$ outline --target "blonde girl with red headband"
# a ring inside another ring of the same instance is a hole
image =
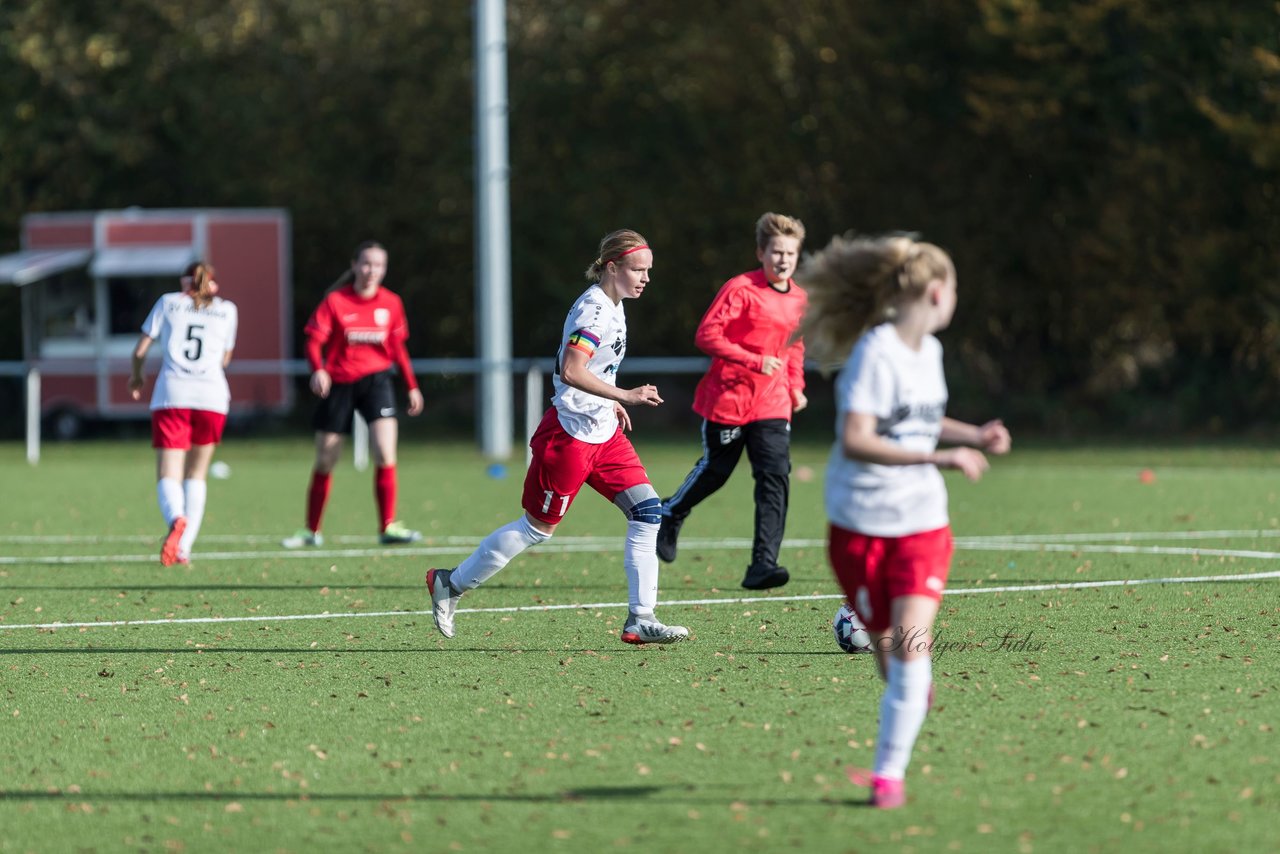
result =
[[[843,364],[836,381],[836,438],[826,472],[825,501],[829,522],[829,560],[847,599],[869,631],[886,686],[881,705],[875,765],[871,772],[850,771],[851,780],[872,785],[871,803],[881,809],[905,805],[904,778],[910,755],[930,705],[932,627],[946,582],[953,548],[947,505],[947,491],[939,469],[954,469],[976,482],[989,466],[984,453],[1005,454],[1011,447],[1010,433],[999,419],[976,425],[946,417],[947,392],[940,343],[934,335],[949,325],[957,304],[957,277],[951,258],[935,245],[898,235],[872,238],[834,238],[826,248],[806,260],[797,277],[808,289],[810,304],[802,328],[810,356],[823,365]]]
[[[426,576],[435,625],[445,637],[454,637],[454,615],[459,598],[494,576],[522,551],[549,540],[585,483],[615,505],[628,519],[623,562],[628,584],[629,610],[619,639],[632,644],[677,642],[689,636],[686,627],[664,625],[655,616],[658,585],[657,535],[661,502],[626,434],[633,426],[625,406],[657,406],[663,402],[655,385],[618,389],[615,379],[628,342],[623,300],[639,298],[649,284],[654,255],[642,235],[625,229],[605,235],[585,276],[591,284],[572,306],[565,321],[557,355],[552,402],[530,442],[533,454],[521,497],[524,515],[489,534],[469,557],[452,570],[431,569]]]
[[[207,491],[207,473],[216,447],[221,441],[231,396],[224,372],[235,347],[238,317],[235,304],[216,295],[218,288],[211,265],[192,263],[180,281],[181,292],[162,295],[143,322],[142,333],[134,349],[128,388],[133,400],[141,400],[144,360],[153,342],[160,341],[164,357],[151,400],[153,446],[157,449],[157,500],[168,531],[162,542],[160,557],[161,565],[187,564],[204,515]]]

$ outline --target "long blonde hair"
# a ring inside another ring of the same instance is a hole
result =
[[[628,229],[620,229],[606,235],[600,242],[596,258],[584,273],[586,281],[599,283],[608,264],[616,261],[625,255],[648,246],[646,239],[636,231]]]
[[[917,241],[914,235],[897,234],[871,237],[851,235],[834,237],[824,249],[806,258],[795,277],[808,294],[808,309],[797,335],[805,339],[806,354],[826,370],[843,363],[860,334],[875,324],[893,319],[899,306],[922,296],[930,282],[948,277],[954,268],[946,252],[933,244]]]
[[[187,268],[180,280],[184,290],[191,296],[197,308],[202,309],[210,304],[217,291],[217,287],[214,281],[214,268],[209,264],[202,262],[193,262]]]

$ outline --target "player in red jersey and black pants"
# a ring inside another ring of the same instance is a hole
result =
[[[676,492],[664,501],[656,554],[666,562],[675,561],[679,531],[692,509],[726,483],[746,448],[755,481],[755,512],[752,556],[741,586],[750,589],[768,589],[788,582],[788,571],[777,564],[789,501],[791,415],[807,406],[803,369],[804,345],[793,338],[808,305],[805,293],[793,280],[806,230],[798,219],[770,212],[763,214],[756,223],[757,256],[763,267],[729,279],[721,288],[699,324],[695,340],[698,347],[713,358],[710,368],[698,385],[692,409],[702,417],[702,456]]]
[[[387,269],[388,253],[379,243],[368,241],[357,247],[350,268],[322,301],[306,325],[306,357],[312,369],[310,388],[320,400],[312,421],[316,432],[316,457],[308,494],[306,526],[281,543],[288,549],[322,545],[321,524],[341,446],[342,434],[350,431],[356,410],[369,422],[376,467],[374,490],[379,513],[381,543],[414,543],[422,536],[394,519],[397,494],[396,457],[398,426],[391,367],[396,365],[408,388],[408,415],[417,416],[425,407],[405,346],[409,331],[401,298],[381,285]]]

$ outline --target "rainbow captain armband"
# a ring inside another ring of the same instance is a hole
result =
[[[572,333],[567,340],[567,346],[581,350],[589,357],[594,355],[600,344],[600,338],[588,330],[584,329],[579,329]]]

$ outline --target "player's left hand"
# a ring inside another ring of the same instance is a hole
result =
[[[624,432],[631,431],[632,427],[630,416],[626,409],[620,404],[615,402],[614,406],[616,415],[619,423],[624,431]]]
[[[798,412],[806,408],[808,403],[807,398],[803,391],[799,389],[793,389],[791,392],[793,412]]]
[[[1011,436],[1009,431],[1000,419],[996,419],[979,426],[980,448],[989,453],[999,455],[1007,453],[1011,447]]]
[[[411,416],[416,416],[422,413],[425,405],[423,396],[420,390],[415,388],[408,392],[408,406],[407,413]]]

